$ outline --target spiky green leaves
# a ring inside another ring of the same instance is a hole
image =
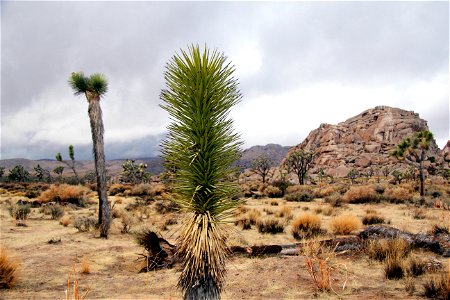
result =
[[[75,94],[75,95],[84,94],[88,92],[95,94],[96,97],[100,97],[104,95],[107,91],[108,87],[108,83],[106,78],[103,74],[97,73],[92,74],[90,77],[85,76],[83,72],[73,72],[70,77],[68,82]]]
[[[161,107],[168,112],[173,122],[168,126],[169,132],[168,137],[163,143],[163,156],[167,165],[177,170],[175,190],[179,196],[177,200],[183,207],[191,211],[202,213],[208,212],[213,216],[218,216],[235,204],[229,199],[236,190],[223,180],[234,170],[229,166],[238,158],[241,143],[237,134],[233,133],[233,121],[227,118],[231,108],[240,101],[241,95],[237,88],[238,83],[232,76],[234,68],[226,62],[226,56],[216,51],[211,52],[207,49],[201,52],[199,46],[191,46],[188,53],[181,51],[181,55],[175,55],[167,65],[165,75],[167,88],[161,92],[161,99],[166,103]]]
[[[163,108],[168,112],[172,121],[168,128],[169,132],[167,138],[162,144],[162,151],[167,169],[175,170],[174,182],[175,200],[186,210],[191,212],[183,230],[177,241],[177,254],[182,261],[183,269],[178,284],[184,292],[184,299],[219,299],[225,275],[225,259],[227,255],[226,236],[222,230],[219,221],[226,216],[226,212],[238,203],[230,198],[237,192],[237,187],[225,179],[235,171],[230,165],[239,157],[241,143],[237,134],[233,133],[233,122],[228,117],[231,108],[240,101],[241,95],[237,88],[237,82],[232,76],[234,68],[226,62],[226,57],[216,51],[210,52],[207,48],[201,53],[199,46],[191,46],[188,52],[182,51],[180,55],[175,55],[167,65],[165,75],[167,89],[162,91],[161,98],[164,102]]]

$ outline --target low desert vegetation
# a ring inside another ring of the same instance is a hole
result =
[[[347,235],[361,228],[361,221],[355,216],[351,214],[344,214],[346,215],[342,215],[332,218],[330,222],[330,230],[331,230],[333,234],[340,235]]]
[[[17,261],[13,259],[10,255],[8,250],[4,247],[0,245],[0,289],[9,289],[13,288],[17,280],[18,274],[18,265]]]
[[[87,197],[90,191],[89,189],[85,187],[80,185],[75,185],[62,184],[58,185],[51,185],[46,191],[42,192],[38,199],[42,203],[54,202],[59,203],[65,203],[63,202],[74,204],[80,206],[84,206],[86,202]]]
[[[358,204],[361,203],[376,203],[380,201],[380,197],[379,195],[375,190],[373,186],[369,185],[364,185],[366,186],[352,186],[343,196],[342,200],[346,203]]]
[[[441,299],[443,300],[450,299],[450,271],[445,272],[439,272],[438,274],[434,274],[429,277],[424,284],[424,295],[429,298],[436,299]]]
[[[321,232],[321,220],[316,214],[306,213],[299,216],[293,220],[291,225],[292,227],[292,234],[295,239],[305,239],[313,237],[319,235]]]
[[[270,217],[266,217],[262,219],[257,221],[256,225],[258,229],[258,232],[263,233],[268,233],[275,234],[284,232],[284,226],[283,222],[282,222],[277,219]]]

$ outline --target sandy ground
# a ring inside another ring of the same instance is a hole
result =
[[[65,227],[34,209],[26,227],[16,226],[6,208],[5,199],[15,201],[14,197],[2,195],[0,199],[0,238],[2,246],[6,246],[15,258],[20,261],[20,272],[16,286],[10,290],[0,290],[0,299],[65,299],[68,274],[75,268],[80,292],[90,289],[87,299],[181,299],[181,292],[176,288],[179,271],[177,267],[145,273],[138,273],[142,263],[137,260],[144,249],[135,243],[131,234],[121,234],[118,225],[114,224],[110,237],[106,240],[98,238],[95,232],[81,233],[71,225]],[[260,258],[251,258],[236,255],[229,259],[227,278],[222,299],[362,299],[419,299],[422,292],[421,282],[425,279],[417,278],[417,292],[411,296],[405,290],[405,280],[384,280],[383,267],[380,263],[368,260],[363,253],[340,254],[332,259],[335,292],[317,293],[306,269],[304,256],[275,256]],[[330,218],[344,210],[361,217],[368,208],[375,209],[396,227],[414,232],[425,231],[435,222],[442,222],[441,218],[448,218],[448,214],[440,216],[441,211],[427,210],[425,219],[417,220],[412,217],[414,208],[404,205],[382,204],[374,205],[353,205],[336,209],[331,216],[322,216],[323,228],[327,228]],[[295,242],[287,225],[284,233],[275,235],[260,234],[254,229],[243,231],[237,226],[231,225],[231,243],[245,246],[259,244],[289,244]],[[294,216],[324,206],[320,200],[308,203],[295,203],[278,200],[279,206],[271,206],[269,199],[249,199],[245,206],[263,211],[264,208],[276,210],[285,205],[292,206]],[[160,232],[170,243],[175,241],[179,225],[170,225]],[[95,204],[82,210],[65,212],[72,215],[87,214],[95,214]],[[82,260],[89,262],[90,274],[79,274]],[[150,217],[143,223],[159,223],[165,216]],[[419,256],[434,257],[445,263],[445,259],[429,252],[420,252]],[[61,239],[61,243],[51,244],[47,243],[52,239]]]

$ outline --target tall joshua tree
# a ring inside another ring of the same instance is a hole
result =
[[[165,104],[161,106],[169,113],[172,122],[168,127],[168,136],[162,144],[162,152],[166,164],[176,170],[174,180],[175,201],[189,213],[177,242],[177,254],[182,261],[182,271],[177,286],[182,289],[185,299],[220,299],[226,271],[225,264],[228,253],[226,242],[226,233],[221,222],[225,217],[229,216],[229,210],[238,203],[230,198],[237,193],[237,187],[226,180],[234,171],[231,165],[239,156],[241,143],[237,134],[233,133],[233,122],[228,116],[231,108],[240,101],[241,95],[237,87],[237,80],[232,77],[234,69],[223,54],[216,51],[210,52],[206,46],[202,52],[198,46],[190,46],[187,52],[182,50],[180,54],[175,54],[167,65],[165,75],[166,87],[160,95]]]
[[[69,83],[76,95],[84,94],[88,103],[88,113],[90,120],[91,129],[93,144],[93,151],[95,163],[95,168],[97,180],[97,186],[99,201],[99,214],[98,218],[100,227],[100,236],[107,239],[110,223],[109,204],[107,198],[107,185],[104,150],[104,143],[103,139],[104,129],[100,104],[101,97],[107,92],[108,85],[106,77],[102,74],[97,73],[93,74],[89,77],[85,76],[82,72],[72,73]]]
[[[428,151],[433,140],[433,134],[429,131],[420,131],[415,133],[412,137],[408,137],[398,144],[395,150],[391,154],[395,157],[399,159],[404,160],[411,165],[419,169],[420,189],[420,195],[424,197],[424,184],[425,180],[423,163],[430,158],[428,155]]]

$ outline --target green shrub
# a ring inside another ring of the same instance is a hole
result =
[[[30,205],[28,204],[24,204],[26,205],[13,205],[8,208],[11,217],[12,217],[16,220],[20,221],[24,221],[28,219],[28,217],[31,212]]]
[[[285,200],[289,201],[304,202],[309,202],[313,200],[314,199],[313,195],[312,195],[308,193],[297,193],[293,194],[289,194],[284,196]]]

